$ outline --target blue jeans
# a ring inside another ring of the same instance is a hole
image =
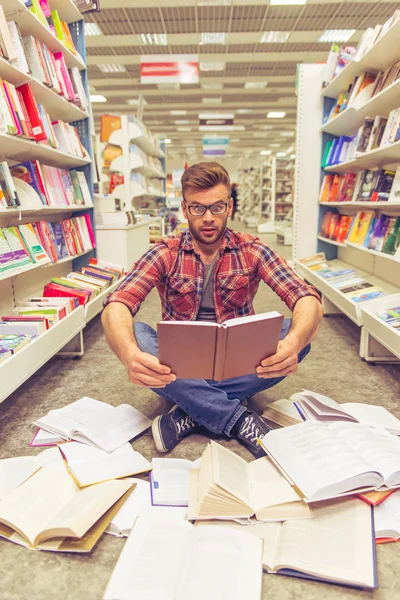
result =
[[[217,382],[213,380],[195,379],[178,379],[165,387],[153,389],[158,395],[177,405],[198,424],[217,434],[225,434],[230,436],[232,428],[240,417],[247,410],[241,403],[257,393],[274,386],[286,377],[281,377],[268,379],[260,378],[255,374],[248,375]],[[145,323],[135,322],[134,327],[135,337],[140,350],[158,357],[158,341],[156,331]],[[281,331],[280,339],[286,338],[291,325],[291,319],[285,319]],[[299,362],[303,360],[310,350],[311,347],[309,343],[298,355]]]

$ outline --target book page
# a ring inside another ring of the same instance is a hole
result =
[[[372,531],[371,507],[356,498],[337,501],[328,501],[320,504],[312,510],[315,518],[311,519],[285,522],[282,527],[281,537],[276,559],[275,569],[289,568],[338,582],[351,583],[373,587],[375,583],[375,542]]]
[[[239,499],[251,508],[250,483],[248,469],[248,463],[238,455],[219,444],[211,440],[212,458],[214,477],[214,482],[225,490]]]
[[[187,522],[180,521],[168,522],[139,518],[136,522],[122,552],[109,582],[103,598],[105,600],[149,600],[149,598],[165,599],[176,598],[180,580],[182,573],[185,568],[193,537],[194,527]]]
[[[297,502],[302,502],[300,497],[278,469],[268,457],[263,457],[248,464],[248,469],[250,482],[251,498],[251,506],[255,512],[261,509],[286,503]]]
[[[152,502],[155,505],[180,506],[188,506],[189,498],[190,474],[193,464],[191,461],[184,459],[162,458],[152,458],[152,465],[153,469],[150,476],[151,484]]]
[[[304,495],[307,499],[322,499],[328,494],[333,496],[357,487],[375,486],[382,484],[382,478],[371,472],[371,465],[356,453],[353,448],[331,428],[345,426],[359,427],[359,424],[337,424],[327,426],[317,422],[307,422],[289,427],[272,431],[262,439],[262,445]]]
[[[247,600],[260,600],[261,596],[262,562],[262,540],[246,532],[243,527],[240,532],[232,528],[216,526],[208,526],[196,528],[193,543],[186,562],[186,567],[182,572],[182,577],[179,591],[176,596],[176,600],[202,600],[206,599]]]
[[[13,491],[29,477],[35,473],[40,467],[37,462],[35,457],[31,456],[27,456],[23,457],[17,457],[0,460],[0,500],[4,498]]]
[[[396,538],[400,537],[400,490],[394,493],[383,502],[374,508],[375,536],[377,538],[387,537],[396,539]]]
[[[383,407],[375,405],[369,405],[361,403],[346,403],[342,405],[345,410],[354,417],[362,424],[375,427],[380,427],[399,435],[400,433],[400,420],[398,419]]]

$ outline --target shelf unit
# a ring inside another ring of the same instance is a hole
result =
[[[321,168],[322,149],[330,135],[351,133],[339,127],[349,126],[351,115],[368,110],[368,116],[375,116],[370,110],[382,107],[384,93],[368,102],[368,109],[363,108],[351,113],[339,115],[337,123],[328,123],[321,127],[322,118],[330,109],[332,97],[336,97],[354,78],[366,69],[385,68],[398,57],[399,51],[393,43],[393,35],[400,33],[400,24],[396,24],[358,63],[350,63],[339,76],[340,80],[332,83],[321,91],[321,76],[323,67],[319,65],[301,65],[299,69],[298,86],[298,108],[297,121],[299,125],[296,146],[296,157],[293,258],[296,270],[321,292],[325,314],[344,314],[360,327],[360,357],[369,360],[396,361],[397,353],[389,354],[394,348],[392,342],[385,342],[385,334],[377,335],[377,328],[384,329],[386,325],[377,322],[371,311],[377,306],[392,306],[391,301],[400,290],[400,257],[370,250],[359,245],[347,242],[342,244],[318,235],[323,216],[328,209],[345,214],[352,214],[363,207],[388,214],[399,215],[400,203],[347,202],[343,203],[317,203],[324,172]],[[333,268],[354,268],[359,276],[381,288],[387,295],[379,299],[363,302],[358,304],[301,263],[300,259],[323,251]],[[400,156],[400,142],[390,146],[372,151],[344,164],[330,167],[324,171],[343,172],[379,166],[391,166]],[[385,90],[393,103],[394,86]],[[357,127],[355,118],[350,131]]]
[[[258,166],[256,167],[251,167],[239,170],[238,189],[238,197],[237,212],[240,220],[244,222],[247,227],[252,227],[256,228],[259,222],[261,209],[262,197],[262,167]]]
[[[83,145],[87,152],[87,158],[73,156],[36,142],[4,133],[0,134],[0,158],[12,164],[28,160],[37,160],[43,164],[67,169],[76,168],[84,172],[90,192],[93,199],[92,152],[89,118],[89,113],[71,103],[32,77],[23,73],[5,60],[0,59],[0,77],[17,86],[28,82],[37,100],[42,103],[52,118],[70,122],[77,128]],[[83,355],[83,338],[82,331],[86,324],[101,309],[101,300],[98,296],[84,308],[80,307],[0,365],[0,402],[5,399],[52,357],[58,353],[67,356]],[[83,17],[71,0],[50,0],[51,7],[59,10],[60,18],[68,22],[77,53],[73,54],[32,14],[21,0],[1,0],[8,21],[14,20],[19,24],[22,35],[31,35],[45,43],[53,51],[62,51],[68,67],[76,66],[80,69],[83,85],[88,98],[89,92],[85,62],[86,58]],[[54,277],[61,277],[87,263],[90,256],[95,256],[95,249],[43,265],[30,265],[0,275],[0,316],[11,312],[17,302],[34,295],[42,296],[44,284]],[[89,213],[94,230],[94,205],[66,206],[44,206],[38,204],[9,209],[0,208],[0,227],[6,227],[48,218],[54,220],[63,219],[75,214]],[[75,352],[65,351],[74,346]]]
[[[275,215],[275,199],[276,177],[276,160],[274,156],[265,162],[260,169],[260,195],[259,220],[257,228],[257,232],[271,233],[274,231]]]
[[[400,331],[395,329],[377,316],[376,312],[391,308],[400,305],[400,294],[396,294],[385,298],[369,302],[367,306],[361,306],[363,322],[363,343],[364,357],[368,360],[372,361],[381,360],[385,362],[390,360],[390,356],[382,356],[379,347],[376,350],[376,342],[390,353],[400,359]]]

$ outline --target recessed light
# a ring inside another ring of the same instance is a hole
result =
[[[100,70],[104,73],[115,73],[126,72],[127,70],[125,66],[120,64],[115,64],[111,63],[109,64],[99,64],[98,66]]]
[[[250,82],[245,82],[244,87],[246,89],[262,89],[266,87],[267,85],[267,81],[258,81],[254,82],[248,81]]]
[[[226,44],[227,33],[223,32],[202,32],[204,33],[200,33],[200,40],[199,44],[201,45],[214,44],[219,44],[223,45]]]
[[[346,42],[354,35],[355,31],[354,29],[330,29],[325,31],[320,37],[318,41],[321,42],[331,43],[336,42]]]
[[[261,37],[259,41],[261,43],[284,43],[288,40],[290,33],[289,31],[266,31],[264,32],[263,32]]]
[[[177,116],[181,115],[185,115],[187,114],[187,110],[171,110],[170,113],[172,115]]]
[[[103,35],[103,33],[99,26],[95,23],[89,22],[85,22],[84,25],[84,30],[85,36],[92,36]]]
[[[172,140],[168,138],[166,138],[163,140],[165,144],[171,144],[172,142]]]
[[[202,103],[207,104],[221,104],[222,102],[222,97],[204,97],[206,98],[202,98]]]
[[[280,146],[280,144],[278,143],[272,143],[268,145],[272,148],[279,148]]]
[[[177,127],[177,131],[182,132],[188,132],[192,131],[192,128],[190,127]]]
[[[134,99],[129,99],[125,102],[130,105],[139,105],[141,101],[143,103],[143,105],[147,105],[147,101],[143,97],[142,100],[139,99],[141,98],[132,98]]]
[[[283,137],[291,137],[295,135],[295,133],[291,131],[284,131],[279,134]]]
[[[184,125],[189,124],[189,120],[185,119],[180,119],[182,120],[176,120],[173,122],[177,125]]]
[[[285,152],[277,152],[276,155],[278,157],[283,157],[287,156],[287,153]]]
[[[163,33],[142,33],[138,35],[138,40],[141,45],[168,45],[167,34]]]
[[[197,5],[200,6],[230,6],[232,2],[232,0],[197,0]]]
[[[273,152],[270,150],[262,150],[260,153],[260,155],[269,155]]]
[[[295,159],[296,155],[295,154],[291,154],[290,157],[291,159]]]
[[[271,6],[286,5],[305,5],[307,1],[308,0],[270,0],[270,4]]]
[[[219,82],[212,82],[208,83],[202,83],[201,86],[202,89],[212,90],[213,89],[221,89],[223,88],[223,84]]]
[[[200,62],[200,70],[205,72],[210,71],[223,71],[225,68],[225,62]]]
[[[239,114],[248,114],[253,112],[253,109],[240,108],[235,111]]]
[[[180,88],[180,84],[178,83],[158,83],[157,85],[158,89],[172,89],[179,90]]]
[[[108,100],[102,95],[90,95],[90,101],[94,103],[100,103],[105,102]]]
[[[286,112],[280,111],[271,111],[267,113],[267,118],[284,118],[286,114]]]

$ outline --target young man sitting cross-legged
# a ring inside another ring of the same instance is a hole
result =
[[[138,260],[125,280],[106,300],[102,320],[108,342],[126,368],[132,383],[152,389],[175,405],[168,414],[157,417],[153,423],[152,431],[157,450],[167,453],[185,437],[203,427],[214,433],[235,437],[257,457],[264,454],[256,439],[268,433],[269,429],[262,417],[244,407],[243,402],[253,395],[275,385],[285,377],[297,371],[298,363],[309,353],[311,340],[315,337],[322,315],[321,304],[317,292],[298,277],[282,258],[255,236],[239,233],[227,228],[227,220],[233,210],[229,175],[219,163],[206,162],[190,166],[182,176],[182,208],[190,229],[175,237],[168,237],[157,243]],[[206,320],[220,323],[228,319],[254,314],[253,300],[261,280],[274,290],[292,312],[292,319],[285,319],[277,352],[262,362],[253,374],[219,382],[207,380],[177,379],[167,366],[159,364],[156,332],[146,324],[132,321],[143,301],[152,288],[156,287],[162,301],[162,320]]]

